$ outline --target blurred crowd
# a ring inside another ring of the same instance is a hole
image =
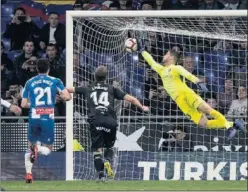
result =
[[[218,10],[225,9],[229,10],[246,9],[247,7],[247,2],[244,0],[103,0],[99,1],[85,0],[76,0],[74,5],[74,9],[83,10],[198,10],[196,9],[203,10]]]
[[[36,1],[26,0],[17,2],[16,0],[2,0],[2,21],[1,64],[1,94],[3,98],[14,104],[20,105],[21,93],[26,81],[37,74],[35,63],[38,58],[45,57],[49,59],[51,66],[50,75],[59,78],[66,84],[65,71],[65,49],[66,45],[65,24],[65,11],[70,9],[75,10],[218,10],[225,9],[234,10],[247,8],[247,0],[135,0],[86,0],[66,1],[42,0]],[[204,43],[221,52],[227,49],[233,56],[226,58],[225,54],[221,55],[224,59],[236,58],[229,62],[233,65],[222,75],[211,73],[207,74],[206,70],[200,70],[199,66],[204,60],[203,56],[185,55],[183,53],[185,49],[180,42],[176,42],[167,46],[160,43],[163,42],[170,42],[169,37],[162,36],[152,32],[148,34],[150,40],[147,45],[147,50],[157,57],[156,60],[160,63],[163,52],[160,50],[168,50],[172,46],[176,47],[181,54],[179,64],[184,66],[187,70],[203,79],[212,91],[208,94],[203,96],[210,105],[225,114],[232,115],[247,115],[247,42],[241,43],[231,44],[227,42],[218,42]],[[144,72],[144,86],[142,89],[143,94],[139,98],[147,105],[151,106],[151,113],[154,115],[170,116],[177,115],[182,115],[175,104],[170,98],[162,86],[160,78],[152,71],[146,68]],[[80,81],[79,85],[84,85],[90,83],[94,78],[91,71],[87,69],[87,65],[80,67],[82,60],[79,55],[74,52],[74,66],[77,76]],[[123,109],[120,113],[123,115],[143,115],[140,111],[127,103],[121,103]],[[65,116],[65,104],[58,94],[56,102],[56,116]],[[130,89],[122,85],[118,80],[111,82],[131,93]],[[8,110],[2,108],[0,113],[4,116],[13,116]],[[189,87],[198,91],[194,84],[186,81]],[[74,109],[81,115],[86,111],[78,108]],[[76,101],[79,107],[83,104],[83,100],[77,99]],[[143,68],[145,62],[140,59],[139,64]],[[22,115],[27,117],[28,111],[24,110]],[[166,47],[159,50],[155,48],[161,46]],[[8,12],[12,10],[12,15],[3,12]],[[220,77],[222,82],[220,86]],[[204,53],[205,49],[200,52]]]

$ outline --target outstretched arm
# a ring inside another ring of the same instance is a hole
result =
[[[21,108],[16,105],[14,105],[5,100],[4,101],[1,97],[1,105],[7,108],[9,108],[11,112],[16,113],[14,114],[19,116],[20,115],[22,111]]]
[[[57,79],[57,90],[59,91],[60,95],[63,100],[68,101],[72,99],[72,97],[70,93],[68,91],[64,86],[63,82],[59,79]]]
[[[176,69],[179,74],[187,79],[192,82],[196,84],[201,91],[206,93],[207,91],[208,93],[208,89],[204,83],[205,82],[203,82],[198,78],[194,75],[189,72],[183,67],[179,65],[177,65]]]
[[[148,112],[149,110],[149,108],[145,106],[142,105],[138,99],[124,92],[118,88],[114,87],[114,98],[120,100],[124,100],[129,102],[140,108],[143,111]]]
[[[69,93],[75,93],[75,87],[68,87],[66,88]]]
[[[142,55],[143,57],[146,61],[151,67],[151,68],[157,72],[159,75],[162,70],[163,70],[163,66],[157,63],[150,54],[146,51],[142,51]]]
[[[67,89],[64,89],[64,90],[60,92],[60,93],[61,99],[62,97],[65,101],[69,101],[73,98],[72,97],[70,93]]]
[[[138,99],[128,94],[127,93],[124,97],[124,100],[129,102],[140,108],[142,111],[148,112],[149,111],[149,107],[145,106],[142,105]]]
[[[83,87],[68,87],[66,88],[69,93],[71,93],[84,94],[86,91],[87,87],[81,86]]]
[[[176,68],[177,73],[184,77],[190,81],[196,84],[200,82],[200,80],[194,75],[189,72],[183,67],[179,65],[177,65]]]

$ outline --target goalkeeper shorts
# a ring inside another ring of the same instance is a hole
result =
[[[191,120],[198,125],[201,118],[203,114],[200,112],[198,110],[199,105],[203,102],[203,99],[198,95],[194,92],[192,91],[188,91],[181,94],[177,97],[175,101],[178,106],[184,114],[188,117],[190,117]]]

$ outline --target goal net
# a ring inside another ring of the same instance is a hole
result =
[[[136,52],[127,53],[124,46],[125,40],[130,37],[142,40],[146,49],[158,63],[161,63],[163,55],[170,49],[177,49],[180,54],[178,65],[182,65],[189,71],[204,80],[210,90],[208,94],[202,95],[193,84],[182,78],[188,86],[198,93],[214,108],[227,115],[230,120],[241,118],[246,120],[247,101],[245,96],[247,89],[247,27],[245,11],[233,11],[200,11],[135,12],[84,12],[79,11],[67,12],[67,84],[77,86],[87,85],[94,81],[94,71],[97,66],[105,64],[108,68],[108,82],[118,87],[136,97],[143,103],[151,107],[150,114],[145,114],[135,107],[125,102],[116,101],[116,108],[119,124],[116,143],[114,148],[116,152],[112,163],[116,173],[116,180],[158,180],[172,179],[176,180],[183,179],[187,180],[216,179],[238,180],[247,178],[246,163],[247,148],[246,143],[247,135],[239,133],[231,143],[226,141],[226,130],[206,130],[195,125],[182,114],[163,88],[161,81],[157,74],[149,67],[140,54]],[[92,155],[89,128],[87,121],[87,104],[82,96],[74,95],[74,101],[67,104],[67,179],[92,179],[96,178]],[[72,140],[76,138],[83,147],[83,151],[72,151]],[[234,99],[238,102],[239,106],[232,104]]]

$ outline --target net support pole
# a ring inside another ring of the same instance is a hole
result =
[[[73,152],[73,99],[70,101],[66,102],[66,180],[73,180]],[[72,87],[73,85],[73,18],[70,14],[66,14],[66,86],[68,87]]]

